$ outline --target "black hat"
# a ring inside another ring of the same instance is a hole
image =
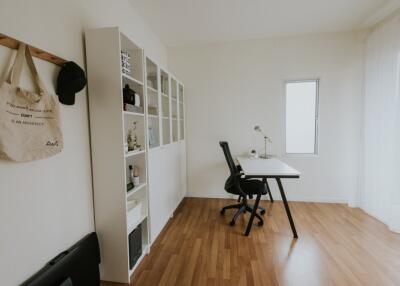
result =
[[[75,93],[81,91],[85,86],[87,82],[84,71],[77,64],[73,62],[67,62],[61,69],[58,76],[57,83],[57,94],[61,103],[68,105],[73,105],[75,102]]]

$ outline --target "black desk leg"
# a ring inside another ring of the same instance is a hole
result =
[[[272,195],[267,179],[265,177],[264,182],[266,185],[267,190],[270,198],[270,202],[273,203],[274,201]]]
[[[258,208],[261,196],[261,194],[258,194],[256,198],[255,204],[254,205],[253,210],[250,217],[245,233],[246,236],[248,236],[250,232],[253,222],[254,218]]]
[[[293,234],[294,238],[298,238],[297,232],[293,221],[289,207],[284,191],[280,178],[276,178],[281,195],[285,208],[290,224]]]

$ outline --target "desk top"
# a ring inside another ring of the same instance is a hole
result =
[[[267,159],[255,158],[239,156],[237,159],[243,170],[245,176],[250,177],[257,177],[290,178],[299,178],[301,173],[293,168],[284,163],[276,158]]]

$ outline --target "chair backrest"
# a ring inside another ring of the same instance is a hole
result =
[[[237,175],[240,173],[235,164],[231,155],[231,154],[228,143],[224,141],[219,142],[219,143],[224,153],[226,161],[228,165],[230,171],[230,175],[226,181],[225,186],[225,190],[230,193],[237,194],[242,194],[242,192],[240,188],[240,177]]]
[[[238,172],[237,168],[235,164],[231,155],[231,154],[228,143],[225,141],[220,141],[219,143],[222,149],[223,149],[224,155],[228,165],[231,175],[236,175]]]

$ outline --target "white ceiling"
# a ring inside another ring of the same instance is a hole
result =
[[[375,23],[395,10],[400,7],[400,0],[196,0],[130,0],[134,7],[167,46],[191,45],[217,42],[263,38],[281,36],[355,30]]]

